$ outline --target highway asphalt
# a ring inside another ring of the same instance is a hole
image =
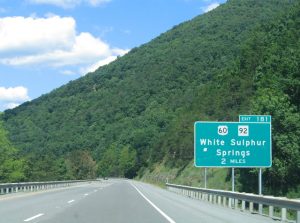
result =
[[[19,223],[23,222],[35,223],[39,222],[44,223],[144,223],[225,223],[255,223],[261,223],[276,222],[269,218],[244,212],[234,210],[202,201],[191,199],[151,185],[134,181],[113,179],[73,187],[35,193],[21,193],[17,194],[0,196],[0,223]]]

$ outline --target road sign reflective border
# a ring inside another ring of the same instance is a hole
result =
[[[271,123],[267,122],[203,122],[199,121],[194,123],[194,163],[196,167],[237,167],[241,168],[264,167],[270,167],[272,163],[272,152],[271,129]]]

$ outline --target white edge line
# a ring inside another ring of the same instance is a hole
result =
[[[33,220],[44,215],[45,214],[41,213],[39,214],[24,220],[24,222],[28,222]]]
[[[175,221],[166,214],[160,209],[152,202],[134,185],[131,183],[130,183],[137,191],[150,205],[154,208],[165,218],[171,223],[176,223]]]
[[[69,204],[75,201],[76,200],[71,200],[67,202],[69,203]]]

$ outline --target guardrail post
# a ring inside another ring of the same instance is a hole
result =
[[[273,206],[269,206],[269,217],[272,218],[273,218],[274,214],[274,207]]]
[[[226,206],[227,198],[224,196],[223,199],[223,206],[227,207]]]
[[[231,208],[232,208],[232,198],[229,198],[228,201],[228,207]]]
[[[4,192],[3,188],[1,188],[0,193],[0,194],[4,194]]]
[[[287,213],[287,209],[286,208],[282,208],[281,211],[281,221],[284,222],[287,220],[287,216],[286,218]]]
[[[253,202],[249,202],[249,210],[252,214],[253,212]]]
[[[211,204],[213,199],[212,198],[212,194],[209,194],[209,201]]]
[[[10,193],[9,192],[9,188],[6,188],[6,194]]]
[[[296,223],[300,223],[300,211],[297,211],[296,218]]]
[[[263,205],[261,204],[259,204],[259,214],[262,215],[263,213]]]
[[[237,199],[234,200],[235,208],[236,209],[238,209],[238,206],[239,200]]]
[[[222,198],[221,196],[218,196],[218,204],[221,205],[222,201],[221,202]]]
[[[246,207],[245,202],[246,201],[242,200],[242,211],[245,211]]]
[[[217,202],[217,195],[213,195],[213,203],[216,204]]]

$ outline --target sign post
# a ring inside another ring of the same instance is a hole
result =
[[[207,186],[207,168],[205,168],[204,171],[204,187],[206,190]]]
[[[232,192],[235,192],[235,174],[234,176],[235,172],[233,167],[232,170]]]

